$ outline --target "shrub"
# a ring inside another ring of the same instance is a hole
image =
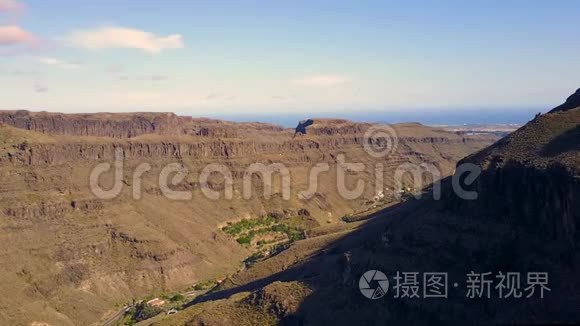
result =
[[[208,289],[213,287],[214,285],[215,287],[216,282],[212,280],[208,280],[197,283],[194,287],[194,290],[199,291]]]
[[[237,242],[241,244],[250,244],[252,239],[253,238],[249,235],[245,235],[247,236],[243,236],[237,239]]]
[[[140,304],[136,306],[135,312],[132,317],[132,320],[137,322],[152,318],[162,312],[161,308],[151,306],[146,304],[147,303],[140,303]]]
[[[169,300],[172,302],[177,302],[182,301],[184,300],[184,296],[183,295],[178,293],[178,294],[173,295]]]

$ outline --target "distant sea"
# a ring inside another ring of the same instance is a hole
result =
[[[418,122],[427,125],[452,125],[475,124],[524,124],[534,118],[535,114],[543,110],[537,109],[484,109],[480,110],[471,109],[467,110],[431,110],[404,112],[403,111],[389,112],[371,111],[373,112],[335,112],[313,113],[292,113],[270,114],[245,114],[241,113],[217,114],[205,114],[204,117],[219,119],[238,122],[261,122],[278,124],[284,127],[295,127],[300,120],[311,118],[335,118],[346,119],[359,122],[378,122],[387,123]],[[192,115],[181,111],[179,115]]]

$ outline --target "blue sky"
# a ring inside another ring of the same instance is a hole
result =
[[[580,29],[580,1],[322,1],[213,1],[51,0],[0,0],[0,109],[23,109],[67,112],[122,111],[173,111],[195,115],[286,114],[347,112],[352,115],[362,111],[409,112],[463,110],[517,110],[523,108],[549,108],[560,103],[580,85],[580,44],[577,40]]]

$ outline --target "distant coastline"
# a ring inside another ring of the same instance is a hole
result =
[[[418,122],[425,125],[460,125],[511,124],[522,125],[533,119],[535,114],[543,110],[537,109],[470,109],[465,111],[455,110],[439,110],[404,112],[405,111],[387,112],[372,111],[355,113],[347,112],[301,113],[290,113],[270,114],[219,113],[213,114],[205,114],[206,117],[239,122],[261,122],[278,124],[284,127],[295,127],[298,121],[310,118],[339,118],[346,119],[358,122],[380,122],[387,123]],[[177,114],[198,116],[200,114],[194,114],[183,111],[178,111]]]

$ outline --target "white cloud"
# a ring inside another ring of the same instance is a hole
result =
[[[295,84],[303,86],[312,87],[330,87],[349,82],[350,80],[349,78],[344,76],[338,75],[312,75],[306,76],[291,81]]]
[[[24,30],[18,26],[12,25],[8,25],[4,26],[0,26],[0,46],[4,45],[9,46],[21,44],[31,44],[36,42],[36,37],[32,34],[25,30]]]
[[[130,49],[136,49],[144,51],[148,53],[155,54],[167,49],[178,49],[184,47],[181,34],[175,34],[162,36],[136,29],[113,26],[105,26],[99,28],[88,30],[80,30],[74,31],[65,38],[72,46],[93,50],[109,49],[113,48]]]
[[[18,2],[14,0],[0,0],[0,12],[10,12],[19,11],[23,9],[23,5]]]
[[[37,58],[38,62],[48,65],[64,69],[76,69],[80,67],[80,63],[68,62],[54,58],[44,57],[42,58]]]

